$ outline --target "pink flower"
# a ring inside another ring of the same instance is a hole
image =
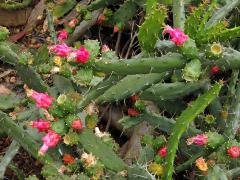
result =
[[[158,155],[161,157],[165,157],[167,154],[167,147],[165,146],[161,148],[158,150]]]
[[[87,62],[89,60],[90,54],[84,47],[82,47],[75,51],[76,53],[76,62],[79,62],[83,64]]]
[[[48,47],[49,51],[56,54],[57,55],[63,57],[67,57],[70,52],[72,52],[72,49],[65,44],[63,43],[64,44],[53,45]]]
[[[62,30],[58,32],[58,38],[57,36],[58,41],[62,41],[68,38],[68,32],[64,29],[62,29]]]
[[[189,37],[185,34],[184,33],[181,29],[177,28],[173,28],[167,25],[167,27],[166,25],[163,31],[163,35],[166,35],[164,34],[169,33],[172,43],[173,42],[178,46],[184,44],[184,43],[188,38]]]
[[[55,132],[51,130],[52,131],[50,131],[42,138],[43,144],[40,149],[39,151],[39,155],[44,155],[48,149],[54,147],[58,144],[61,139],[61,136],[56,133]]]
[[[74,27],[75,27],[78,22],[79,21],[75,18],[73,19],[68,23],[69,27],[73,28]]]
[[[33,128],[37,128],[38,130],[38,132],[46,132],[47,133],[50,128],[50,122],[47,121],[43,119],[39,119],[39,120],[32,122],[31,123],[31,127]]]
[[[237,146],[233,146],[227,150],[228,155],[233,158],[237,158],[240,157],[240,148]]]
[[[102,44],[101,51],[103,53],[110,51],[110,49],[107,45],[104,44],[103,46]]]
[[[83,127],[81,120],[80,119],[78,120],[74,120],[71,125],[72,128],[76,130],[81,130]]]
[[[204,145],[208,142],[208,138],[207,135],[203,134],[199,134],[191,138],[187,139],[187,144],[190,145],[194,143],[195,144],[200,145]]]
[[[39,93],[35,91],[33,91],[31,95],[31,96],[35,101],[36,104],[38,108],[43,108],[47,109],[51,106],[53,99],[53,98],[46,93]]]

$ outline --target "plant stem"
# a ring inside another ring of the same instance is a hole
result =
[[[7,167],[17,153],[20,147],[18,143],[14,140],[13,140],[9,147],[4,156],[1,160],[0,167],[0,179],[4,179],[4,175]]]
[[[173,23],[175,28],[181,28],[182,30],[184,29],[185,17],[184,4],[184,0],[173,0]]]
[[[208,29],[212,27],[217,23],[223,19],[231,10],[232,12],[232,9],[237,7],[240,3],[240,0],[231,0],[233,1],[228,1],[228,3],[223,7],[214,13],[213,15],[207,23],[206,22],[205,29]]]

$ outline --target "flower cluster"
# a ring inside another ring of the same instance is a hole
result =
[[[75,62],[79,62],[83,64],[87,62],[89,60],[90,54],[84,47],[81,47],[78,49],[77,50],[73,49],[65,44],[64,42],[63,44],[59,44],[50,46],[48,47],[49,51],[61,57],[66,57],[71,60],[71,59],[75,59]]]
[[[34,128],[38,129],[39,134],[41,132],[47,133],[43,136],[42,140],[43,144],[40,149],[39,151],[39,155],[44,155],[49,148],[53,148],[54,147],[61,141],[62,137],[57,133],[59,130],[60,126],[58,124],[57,128],[54,129],[54,125],[49,122],[53,120],[53,117],[49,114],[48,109],[51,109],[51,107],[53,103],[53,98],[46,93],[40,93],[32,90],[28,90],[28,96],[30,96],[35,102],[37,107],[39,108],[43,108],[46,119],[51,120],[49,121],[48,121],[44,119],[39,119],[30,123],[31,127]],[[78,131],[82,130],[83,126],[83,125],[80,119],[74,119],[71,124],[71,128],[76,131]],[[53,123],[57,123],[59,122],[55,122]]]

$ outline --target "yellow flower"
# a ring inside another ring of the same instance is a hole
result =
[[[207,163],[206,163],[204,158],[202,157],[198,158],[195,162],[196,167],[197,166],[199,170],[203,171],[207,171],[208,169]]]
[[[155,163],[151,163],[148,167],[149,172],[156,175],[161,176],[163,175],[164,171],[164,169],[162,165]]]
[[[62,65],[62,61],[60,56],[54,56],[54,63],[58,66],[60,67]]]
[[[221,44],[217,43],[213,43],[211,46],[211,52],[215,55],[220,55],[222,52],[222,48]]]

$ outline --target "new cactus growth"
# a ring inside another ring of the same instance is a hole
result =
[[[177,149],[178,143],[183,133],[196,116],[204,110],[208,104],[217,97],[220,90],[222,86],[222,84],[218,83],[216,83],[208,92],[198,98],[176,119],[176,124],[173,129],[168,144],[166,162],[167,162],[166,166],[166,170],[164,174],[164,178],[170,180],[172,177],[172,175],[174,167],[173,165],[174,161],[174,157],[176,153]]]
[[[0,41],[3,41],[7,39],[9,34],[9,31],[6,27],[0,26]]]

